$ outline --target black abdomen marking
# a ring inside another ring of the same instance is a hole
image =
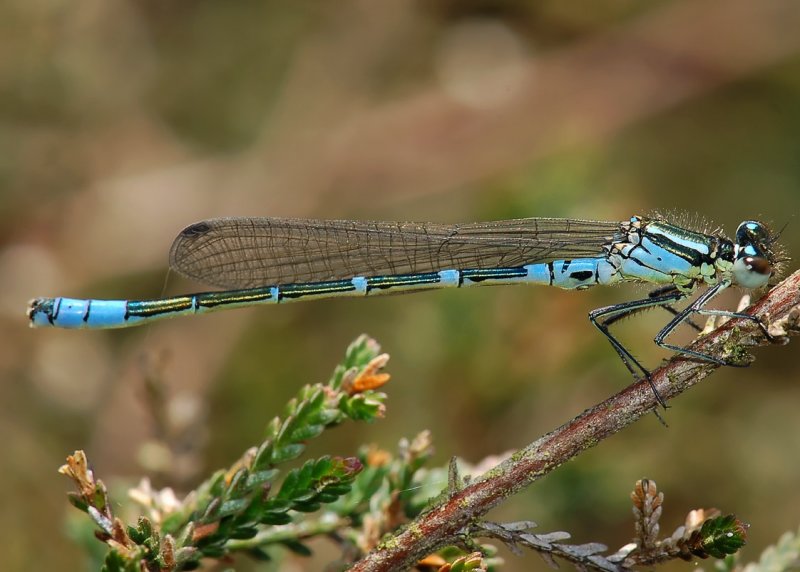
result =
[[[570,274],[570,278],[579,281],[586,281],[594,276],[594,272],[587,270],[577,271]]]

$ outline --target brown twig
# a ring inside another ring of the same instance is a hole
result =
[[[446,496],[396,535],[382,543],[352,567],[352,571],[395,571],[407,569],[424,556],[444,546],[456,543],[470,524],[506,499],[580,453],[619,431],[659,406],[653,393],[645,380],[633,384],[548,434],[540,438],[460,490],[449,490]],[[782,282],[751,308],[750,312],[770,325],[770,331],[775,337],[800,334],[800,270]],[[689,347],[718,357],[750,359],[741,349],[770,344],[759,329],[746,320],[733,320],[714,330]],[[653,382],[664,399],[671,399],[693,386],[719,367],[714,364],[696,361],[677,356],[652,373]]]

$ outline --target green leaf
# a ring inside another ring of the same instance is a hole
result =
[[[126,561],[119,553],[114,550],[109,550],[104,561],[101,571],[104,572],[129,572],[138,571],[138,563]]]
[[[258,532],[258,528],[251,526],[245,526],[234,529],[230,536],[231,539],[249,539],[255,537]]]
[[[218,496],[222,495],[226,487],[225,478],[226,471],[218,469],[206,483],[208,490],[208,494],[212,496]]]
[[[223,502],[221,507],[217,516],[221,518],[239,513],[245,510],[250,503],[250,499],[234,499]]]
[[[168,533],[174,533],[186,525],[186,515],[180,512],[175,512],[165,515],[161,524],[161,530]]]
[[[382,403],[376,399],[376,392],[368,391],[343,399],[340,404],[340,408],[350,419],[364,421],[371,421],[379,417],[382,407]]]
[[[292,432],[291,439],[293,441],[305,441],[318,436],[324,431],[325,427],[324,425],[316,424],[310,424],[299,428]]]
[[[291,507],[291,503],[287,500],[271,497],[267,502],[264,509],[270,512],[287,512]]]
[[[237,497],[247,493],[246,483],[249,472],[247,468],[243,467],[238,469],[231,479],[227,489],[227,497]]]
[[[191,546],[193,541],[193,537],[195,530],[195,526],[194,522],[189,522],[184,525],[181,530],[180,534],[176,535],[176,546],[180,548],[183,547]]]
[[[201,522],[208,522],[216,519],[219,510],[222,504],[222,499],[218,497],[212,499],[206,507],[202,515]]]
[[[213,544],[201,547],[199,550],[204,557],[218,559],[222,557],[226,554],[226,550],[224,546],[217,544]]]
[[[250,473],[247,478],[246,486],[251,489],[258,487],[272,481],[280,472],[278,469],[269,469]]]
[[[315,512],[321,508],[321,504],[317,502],[299,501],[293,504],[293,510],[304,513],[310,513]]]
[[[274,444],[273,440],[268,440],[260,445],[253,459],[252,470],[257,471],[266,470],[272,463],[272,457],[274,450]]]
[[[312,551],[304,544],[298,541],[291,540],[287,540],[280,543],[294,553],[299,555],[308,557],[312,555]]]
[[[136,544],[142,544],[153,535],[152,524],[149,519],[143,516],[140,516],[136,527],[128,526],[127,529],[128,534]]]
[[[261,518],[260,523],[268,525],[283,525],[288,524],[292,522],[292,518],[287,513],[283,512],[273,512],[265,512]]]
[[[310,470],[312,479],[320,479],[335,469],[333,461],[330,456],[324,456],[317,459],[312,465]]]
[[[325,492],[318,493],[317,499],[320,503],[325,504],[329,504],[334,502],[341,496],[349,492],[350,488],[349,486],[343,485],[343,486],[327,488]]]
[[[262,494],[255,493],[250,497],[250,503],[246,509],[244,510],[236,517],[239,524],[251,523],[260,521],[262,515],[267,509],[269,501],[266,492]]]
[[[274,441],[278,435],[280,430],[281,424],[280,418],[276,416],[268,423],[265,429],[265,437],[264,441]]]
[[[362,335],[349,345],[346,351],[345,359],[343,363],[345,368],[356,367],[362,367],[369,363],[380,351],[380,347],[375,340],[365,335]]]
[[[286,476],[277,495],[277,499],[285,500],[293,497],[301,479],[299,469],[292,469]]]
[[[704,522],[700,530],[692,534],[689,540],[690,549],[695,556],[704,557],[710,556],[721,559],[729,554],[733,554],[746,543],[746,530],[748,526],[731,514],[729,515],[710,519]]]
[[[263,562],[271,561],[271,558],[267,552],[259,547],[254,547],[246,551],[246,554],[255,560]]]
[[[102,480],[98,479],[95,484],[94,498],[92,504],[99,510],[103,511],[107,508],[108,504],[107,490]]]
[[[337,391],[341,388],[342,381],[347,370],[343,365],[337,365],[328,383],[328,386]]]
[[[67,496],[69,503],[79,510],[83,512],[87,512],[89,505],[80,494],[73,492],[68,492]]]
[[[176,564],[176,570],[185,570],[189,562],[195,561],[199,560],[200,554],[197,548],[191,547],[184,547],[177,550],[174,556]]]
[[[341,421],[341,412],[336,409],[323,409],[319,414],[317,420],[320,425],[328,426]]]
[[[296,458],[302,454],[305,449],[305,445],[301,444],[288,444],[274,451],[272,461],[275,464],[282,463]]]

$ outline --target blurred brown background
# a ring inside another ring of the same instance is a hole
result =
[[[310,452],[349,454],[368,441],[393,450],[399,438],[432,429],[440,465],[454,454],[471,461],[522,446],[630,382],[627,371],[585,318],[589,309],[642,295],[641,287],[600,288],[584,293],[520,287],[441,292],[366,300],[339,300],[224,313],[125,331],[81,332],[29,330],[24,315],[26,300],[37,295],[149,298],[161,294],[171,238],[186,224],[213,215],[260,215],[458,221],[531,216],[562,216],[619,220],[658,209],[697,213],[732,232],[740,220],[759,217],[787,227],[783,237],[790,254],[800,256],[800,3],[790,0],[591,1],[341,0],[336,2],[100,0],[8,0],[0,5],[0,428],[2,439],[0,545],[4,570],[85,569],[85,555],[66,535],[68,481],[55,473],[67,453],[84,447],[101,478],[120,491],[146,473],[185,490],[259,440],[265,424],[302,383],[324,380],[352,338],[367,331],[392,355],[387,418],[374,425],[349,425],[323,436]],[[533,519],[545,530],[567,529],[577,542],[602,541],[616,548],[632,536],[628,494],[636,478],[651,477],[667,495],[662,529],[673,529],[691,507],[716,506],[752,523],[747,560],[800,521],[799,367],[792,346],[760,349],[750,370],[726,369],[672,403],[666,431],[650,417],[578,458],[491,515],[498,520]],[[667,315],[656,312],[626,323],[620,332],[645,362],[655,365],[664,355],[649,342]],[[237,561],[242,570],[319,570],[334,553],[322,542],[316,560],[289,557],[273,567]],[[161,356],[162,408],[149,405],[143,377],[154,356]],[[505,554],[509,571],[546,568],[538,556]],[[166,426],[178,457],[166,458],[156,442]],[[168,293],[199,289],[172,275]],[[735,306],[736,292],[720,303]]]

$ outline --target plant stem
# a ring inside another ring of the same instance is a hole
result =
[[[315,520],[306,520],[290,524],[272,526],[262,530],[252,538],[241,540],[230,540],[226,546],[232,551],[239,551],[287,541],[294,541],[306,539],[311,537],[329,534],[347,526],[348,521],[332,513],[328,513]]]

